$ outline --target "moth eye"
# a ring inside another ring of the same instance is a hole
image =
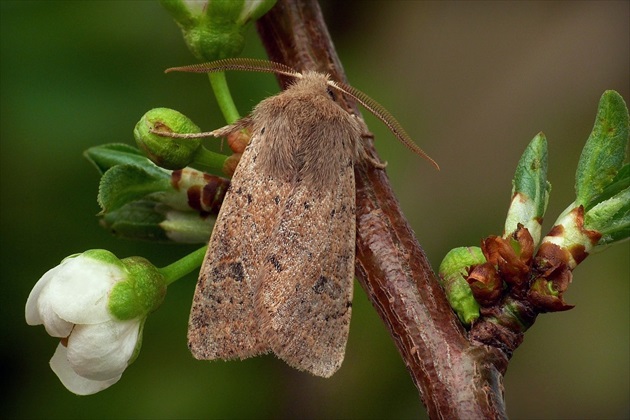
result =
[[[264,135],[265,129],[265,127],[262,127],[260,131],[261,136],[263,133]]]
[[[331,88],[327,88],[327,92],[330,98],[334,101],[336,100],[336,96],[334,92]]]

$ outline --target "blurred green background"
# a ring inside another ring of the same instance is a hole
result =
[[[139,117],[151,107],[166,106],[180,110],[206,130],[223,125],[205,76],[186,74],[162,74],[166,67],[194,63],[175,24],[157,2],[59,2],[1,1],[1,142],[2,334],[0,411],[5,418],[179,418],[415,418],[426,414],[392,341],[358,285],[345,364],[330,380],[320,379],[290,369],[270,355],[241,362],[197,362],[186,349],[186,324],[196,276],[192,275],[170,286],[165,304],[147,320],[142,353],[117,384],[96,396],[76,397],[65,390],[47,365],[57,343],[40,327],[28,327],[24,320],[24,303],[37,279],[67,255],[92,248],[107,248],[120,256],[143,255],[161,267],[195,249],[116,240],[96,224],[98,174],[80,155],[87,147],[110,142],[133,143],[132,130]],[[573,198],[573,175],[580,151],[592,127],[599,98],[605,89],[614,89],[630,100],[629,2],[326,2],[323,10],[351,83],[385,105],[400,121],[417,143],[441,165],[441,173],[408,151],[374,118],[367,119],[401,205],[434,267],[451,247],[477,244],[484,235],[501,233],[509,198],[511,176],[523,148],[538,131],[544,131],[549,141],[549,178],[553,186],[545,229]],[[566,300],[578,306],[569,312],[541,316],[513,357],[505,381],[508,414],[513,418],[627,418],[629,414],[629,304],[630,248],[627,242],[586,260],[577,270]],[[228,76],[243,115],[261,99],[278,91],[273,76],[233,73]],[[252,27],[244,56],[265,57]]]

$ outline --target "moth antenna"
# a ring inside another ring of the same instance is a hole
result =
[[[229,70],[237,70],[273,73],[296,78],[301,78],[302,74],[288,66],[280,63],[264,60],[244,58],[229,58],[210,62],[178,67],[166,68],[165,73],[176,71],[202,73],[219,72]]]
[[[235,70],[265,72],[278,74],[290,77],[301,78],[303,77],[301,73],[284,64],[265,60],[245,58],[230,58],[210,62],[170,68],[166,69],[165,73],[177,71],[202,73],[219,72],[229,70]],[[439,165],[418,146],[413,141],[392,114],[387,111],[384,107],[364,93],[353,87],[341,82],[328,81],[329,85],[339,91],[347,94],[355,99],[374,115],[382,121],[399,140],[413,152],[429,161],[435,168],[439,170]]]
[[[342,92],[347,94],[352,97],[383,122],[398,139],[413,152],[427,160],[438,170],[440,169],[438,164],[418,146],[413,141],[393,115],[387,111],[384,107],[364,93],[353,87],[341,82],[328,81],[329,85]]]

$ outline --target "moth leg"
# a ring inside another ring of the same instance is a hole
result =
[[[381,169],[381,170],[386,168],[388,164],[387,162],[382,162],[369,156],[370,155],[365,154],[364,159],[371,165],[375,168],[377,169]]]
[[[386,168],[388,162],[383,162],[370,156],[366,150],[363,142],[361,142],[359,146],[359,160],[368,162],[372,166],[377,169],[382,169]],[[362,132],[361,137],[364,141],[368,139],[374,141],[374,134],[369,131],[364,121],[360,118],[353,114],[352,115],[359,124],[361,128]]]
[[[383,169],[387,167],[387,162],[382,162],[376,159],[369,155],[362,143],[359,152],[360,156],[360,160],[368,162],[372,166],[377,169]],[[373,139],[374,135],[369,132],[364,133],[360,136],[364,139]]]

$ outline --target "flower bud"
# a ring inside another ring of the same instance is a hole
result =
[[[181,169],[193,162],[202,142],[201,138],[178,138],[162,136],[154,132],[175,133],[182,134],[199,133],[200,129],[187,117],[177,111],[166,108],[156,108],[147,112],[140,120],[134,128],[134,136],[139,147],[146,154],[149,159],[159,166],[168,169]]]
[[[171,185],[175,191],[171,193],[163,194],[160,199],[175,209],[187,210],[192,209],[198,212],[201,216],[205,217],[209,215],[217,215],[220,207],[230,183],[228,179],[207,174],[190,168],[187,168],[180,171],[173,171],[171,175]]]
[[[51,336],[62,339],[49,364],[67,389],[78,395],[89,395],[100,391],[117,382],[128,365],[133,362],[140,349],[142,328],[149,313],[154,310],[162,303],[166,290],[166,282],[162,275],[147,260],[136,258],[121,260],[107,250],[92,250],[63,259],[61,264],[45,273],[30,293],[25,309],[26,322],[30,325],[43,325]]]

